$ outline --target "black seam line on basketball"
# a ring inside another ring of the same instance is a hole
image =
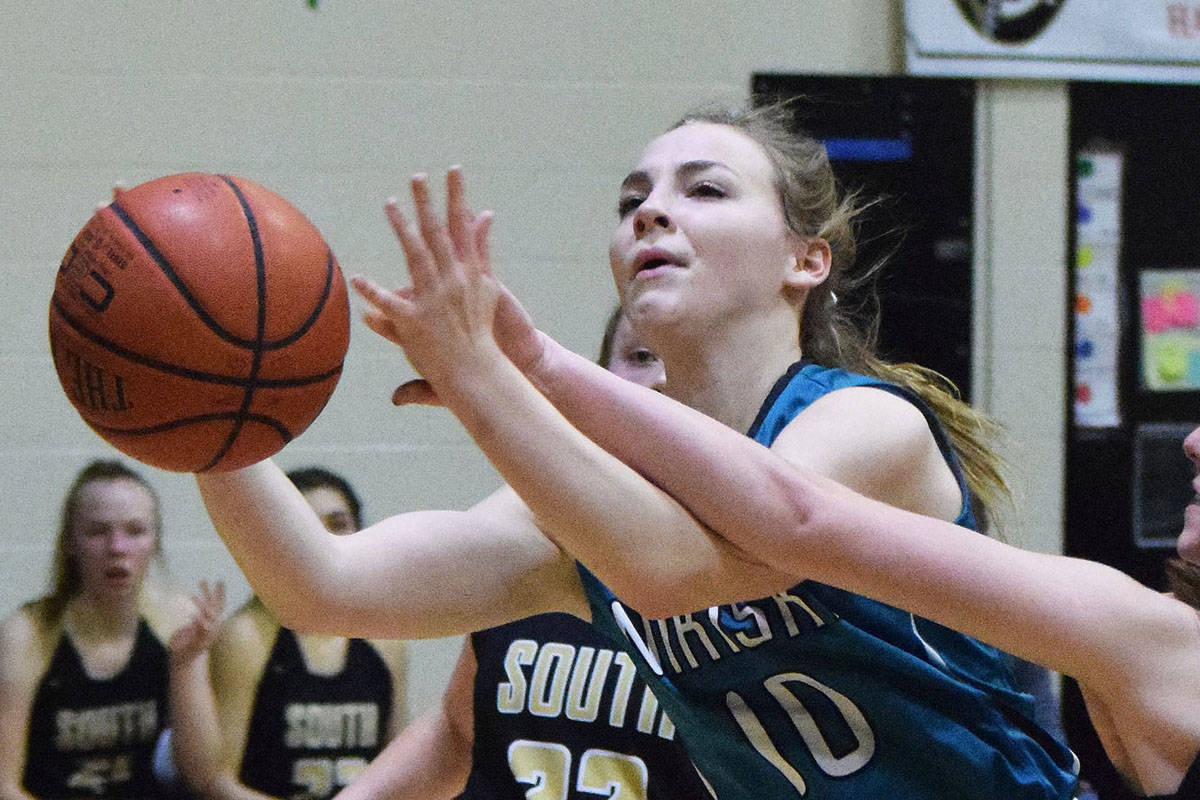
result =
[[[206,311],[201,303],[196,299],[165,257],[148,236],[129,215],[118,201],[114,201],[110,207],[126,227],[135,237],[175,287],[183,299],[202,322],[220,338],[243,347],[253,347],[258,343],[254,340],[246,340],[235,336],[223,327]]]
[[[197,415],[181,418],[156,425],[139,428],[122,428],[111,426],[93,425],[100,432],[110,434],[117,434],[133,436],[150,435],[169,431],[189,425],[207,422],[226,421],[233,419],[237,412],[224,412],[222,413]],[[247,421],[256,422],[272,428],[278,433],[285,443],[290,442],[294,438],[290,431],[280,421],[266,415],[251,413],[244,416]]]
[[[83,338],[131,362],[169,374],[187,378],[201,382],[235,386],[244,386],[249,379],[244,377],[224,375],[192,369],[157,360],[128,349],[85,328],[63,308],[61,302],[55,299],[52,304],[53,308],[72,329]],[[258,378],[259,388],[293,388],[322,382],[340,374],[343,366],[339,365],[319,374],[286,378]]]
[[[251,364],[248,377],[251,381],[243,386],[242,404],[231,425],[224,444],[218,448],[211,461],[198,471],[204,472],[216,466],[232,448],[239,436],[252,403],[255,390],[255,380],[261,367],[266,324],[266,280],[263,250],[255,215],[247,200],[235,182],[225,175],[218,176],[233,192],[241,208],[247,224],[254,254],[255,266],[257,308],[256,323],[256,335],[251,352]]]
[[[324,286],[320,297],[312,313],[295,332],[279,340],[264,343],[264,348],[269,349],[283,347],[291,344],[304,335],[316,322],[326,305],[331,294],[332,283],[334,272],[334,258],[331,250],[327,248],[327,267]]]
[[[210,328],[216,335],[226,341],[248,349],[259,347],[268,350],[282,348],[296,341],[310,329],[320,315],[330,295],[334,271],[332,251],[327,249],[327,270],[324,290],[312,314],[297,330],[278,340],[260,339],[244,339],[235,335],[221,326],[203,307],[190,291],[164,256],[119,203],[115,200],[110,207],[126,227],[135,237],[180,293],[184,300],[206,326]],[[256,263],[261,255],[261,245],[256,234],[255,223]],[[239,191],[233,188],[243,208],[248,209]],[[218,176],[227,181],[226,176]]]

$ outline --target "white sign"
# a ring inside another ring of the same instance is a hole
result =
[[[1008,77],[1184,83],[1200,83],[1200,0],[905,0],[906,55],[908,71],[913,74],[964,77]]]

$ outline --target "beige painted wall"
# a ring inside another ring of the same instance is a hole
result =
[[[570,347],[591,354],[614,295],[603,260],[617,182],[647,139],[696,102],[744,97],[752,71],[889,73],[900,70],[900,3],[887,0],[766,0],[743,2],[411,2],[324,0],[314,13],[303,0],[164,2],[157,0],[0,0],[0,273],[3,277],[0,406],[0,496],[10,522],[0,534],[0,608],[10,608],[42,591],[60,498],[73,473],[91,457],[112,453],[73,412],[56,383],[46,341],[46,310],[56,266],[70,240],[116,180],[132,185],[159,175],[194,169],[243,175],[285,194],[322,229],[346,270],[399,280],[401,263],[380,209],[385,197],[403,191],[409,174],[464,163],[475,205],[495,209],[494,248],[500,270],[544,327]],[[980,106],[980,243],[977,384],[981,402],[1011,424],[1024,477],[1018,525],[1040,549],[1055,549],[1059,540],[1062,402],[1065,103],[1061,85],[985,85]],[[445,413],[392,409],[389,389],[411,373],[396,353],[356,323],[344,378],[321,419],[277,459],[286,467],[319,462],[344,472],[364,494],[370,520],[404,508],[465,506],[497,485],[495,474]],[[226,579],[238,601],[249,591],[205,518],[189,477],[153,472],[166,504],[166,548],[174,576],[184,586],[202,577]],[[450,639],[416,644],[410,700],[417,711],[437,698],[460,642]]]

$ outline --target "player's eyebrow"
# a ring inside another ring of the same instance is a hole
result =
[[[718,161],[703,159],[697,159],[681,163],[675,170],[676,176],[682,180],[704,171],[714,168],[722,168],[728,170],[728,166]],[[642,170],[633,170],[622,182],[620,188],[623,191],[636,187],[652,185],[652,180],[648,171]]]

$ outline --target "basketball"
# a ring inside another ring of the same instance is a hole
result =
[[[224,471],[248,465],[272,455],[308,427],[324,407],[338,382],[349,341],[349,306],[345,281],[329,246],[307,218],[280,196],[241,177],[187,172],[155,179],[120,193],[114,202],[95,213],[74,238],[59,267],[49,309],[49,338],[55,368],[64,391],[85,422],[114,447],[145,464],[176,472]]]

